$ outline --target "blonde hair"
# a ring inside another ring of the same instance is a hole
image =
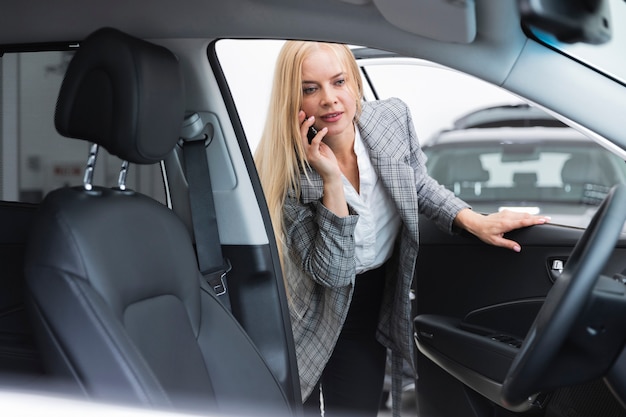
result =
[[[328,43],[301,41],[287,41],[282,48],[277,59],[266,123],[254,156],[255,161],[268,206],[282,264],[283,260],[283,248],[285,244],[284,231],[283,208],[287,194],[291,189],[299,199],[301,190],[300,181],[300,172],[308,167],[301,139],[300,126],[298,122],[298,113],[301,109],[303,100],[302,81],[302,68],[304,60],[313,52],[322,48],[328,48],[336,55],[346,73],[347,86],[354,94],[357,105],[356,118],[360,114],[363,95],[363,86],[358,66],[351,51],[347,45]]]

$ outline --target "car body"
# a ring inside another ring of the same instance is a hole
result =
[[[626,182],[626,165],[624,161],[578,131],[567,126],[535,107],[517,105],[505,107],[493,107],[476,111],[462,117],[455,122],[453,129],[443,130],[422,147],[429,158],[427,165],[430,174],[457,195],[472,205],[474,209],[484,213],[491,213],[506,209],[550,216],[552,223],[580,227],[586,226],[611,187],[616,184]]]
[[[476,0],[472,1],[324,0],[313,2],[286,0],[140,0],[132,1],[33,0],[28,2],[8,1],[0,5],[0,32],[2,113],[0,212],[1,238],[0,372],[7,391],[36,392],[44,405],[46,395],[68,394],[66,385],[56,385],[55,374],[45,367],[26,305],[24,255],[41,199],[53,189],[82,184],[89,153],[88,144],[60,137],[52,122],[58,92],[71,58],[86,37],[108,26],[170,50],[179,61],[184,80],[184,111],[215,127],[213,139],[206,149],[222,250],[232,263],[229,279],[232,314],[275,378],[295,416],[301,413],[296,361],[280,264],[270,219],[251,152],[263,126],[247,123],[265,112],[266,90],[275,56],[262,49],[235,50],[228,41],[303,39],[339,42],[392,52],[386,58],[417,60],[446,73],[463,74],[542,109],[569,127],[504,128],[509,138],[526,129],[559,131],[571,150],[591,139],[623,161],[626,155],[623,110],[626,106],[626,80],[624,58],[626,4],[620,0],[604,2],[581,28],[561,17],[575,1]],[[416,384],[417,414],[426,417],[458,416],[563,415],[587,416],[624,415],[626,365],[621,308],[625,293],[618,284],[626,267],[626,236],[598,242],[582,228],[550,224],[523,229],[507,234],[523,246],[520,254],[489,246],[466,233],[446,235],[425,218],[420,219],[420,252],[414,279],[414,313],[418,380]],[[448,137],[502,128],[457,128],[431,142],[431,134],[447,127],[419,130],[445,109],[452,109],[450,123],[469,111],[465,103],[484,108],[483,95],[442,78],[432,95],[408,88],[408,79],[382,71],[406,93],[405,102],[420,97],[424,106],[412,111],[420,141],[428,151]],[[523,362],[543,323],[555,323],[546,311],[560,306],[558,295],[577,293],[577,307],[590,296],[584,314],[571,308],[564,337],[540,352],[551,352],[548,363],[534,374],[531,400],[508,402],[509,370]],[[160,202],[176,213],[194,237],[187,183],[179,150],[157,164],[142,166],[131,164],[127,186]],[[592,274],[602,286],[558,292],[580,275],[567,267],[587,258],[575,250],[580,240],[601,252]],[[102,150],[96,163],[94,180],[106,187],[117,187],[120,161]],[[387,98],[379,81],[369,93],[366,99]],[[235,52],[235,73],[226,69],[226,50]],[[237,80],[251,81],[237,99]],[[271,414],[271,410],[254,407],[250,415]],[[214,384],[236,381],[237,375],[226,376]],[[245,402],[251,393],[242,391],[236,401]],[[94,400],[87,388],[78,395]],[[573,214],[585,226],[585,213]],[[79,331],[68,340],[85,340]],[[63,407],[53,400],[48,407]],[[373,68],[365,77],[376,77]]]

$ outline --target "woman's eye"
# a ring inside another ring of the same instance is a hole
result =
[[[303,92],[306,96],[306,94],[312,94],[317,89],[314,87],[305,87],[303,88]]]
[[[335,82],[336,85],[340,86],[344,85],[346,81],[344,80],[346,79],[340,79]]]

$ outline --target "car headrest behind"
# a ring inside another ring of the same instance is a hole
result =
[[[538,176],[536,172],[515,172],[513,175],[513,181],[515,186],[526,187],[535,187],[538,180]]]
[[[606,185],[607,182],[601,169],[598,165],[594,163],[589,155],[580,154],[573,156],[565,162],[562,168],[561,173],[562,182],[565,184],[575,184],[580,185],[585,184]]]
[[[184,92],[182,74],[177,57],[166,48],[136,38],[112,28],[103,28],[94,32],[83,41],[69,65],[58,98],[55,116],[55,127],[62,136],[90,141],[104,147],[107,151],[125,161],[141,164],[149,164],[159,162],[173,149],[179,137],[180,127],[184,117]]]
[[[464,154],[466,155],[456,156],[450,166],[448,174],[448,183],[461,182],[487,182],[490,178],[489,172],[485,170],[478,154]]]

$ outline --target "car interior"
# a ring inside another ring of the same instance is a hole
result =
[[[309,39],[359,45],[434,62],[504,88],[578,130],[625,159],[626,139],[621,108],[626,108],[626,84],[566,53],[568,44],[600,45],[623,34],[615,16],[624,16],[624,1],[581,1],[531,0],[324,0],[309,2],[288,0],[62,1],[37,0],[0,4],[0,91],[2,98],[0,117],[0,389],[76,396],[87,400],[206,415],[302,415],[300,386],[285,289],[273,231],[243,121],[243,108],[235,101],[216,46],[223,39]],[[485,417],[540,416],[597,417],[626,415],[626,273],[626,235],[620,233],[626,218],[626,185],[609,186],[603,179],[602,204],[586,229],[550,223],[509,233],[524,248],[520,254],[487,245],[466,233],[446,235],[424,216],[420,218],[420,254],[415,268],[413,317],[417,376],[411,414],[423,417]],[[491,177],[470,154],[448,172],[451,186],[476,194]],[[596,166],[572,156],[561,173],[572,189],[586,186],[578,180],[598,174]],[[520,172],[514,177],[518,186],[536,189],[536,173]],[[34,85],[28,76],[32,66],[50,86]],[[46,187],[27,183],[34,172]],[[45,113],[44,122],[30,116]],[[59,157],[42,163],[44,155]]]
[[[200,275],[188,230],[180,218],[160,203],[126,189],[123,183],[115,189],[95,187],[88,181],[81,187],[65,187],[49,194],[41,205],[25,261],[27,282],[32,299],[34,322],[46,366],[56,375],[66,375],[92,398],[124,401],[162,407],[169,404],[179,410],[210,410],[214,404],[225,413],[259,406],[283,414],[289,414],[289,402],[280,384],[244,331],[218,298],[224,294],[207,287],[208,281]],[[127,161],[140,164],[160,162],[177,145],[184,111],[182,79],[177,58],[167,50],[107,28],[95,32],[87,38],[72,60],[60,92],[55,118],[57,130],[68,137],[90,141]],[[204,141],[200,141],[200,155],[204,157]],[[168,239],[159,237],[164,230]]]
[[[537,143],[528,147],[523,153],[507,155],[504,147],[499,144],[487,143],[481,147],[480,143],[460,149],[463,145],[453,143],[440,146],[430,146],[427,152],[430,156],[429,165],[431,175],[457,195],[469,202],[486,201],[517,202],[531,202],[544,201],[548,202],[600,204],[613,184],[617,183],[621,173],[611,158],[607,158],[603,149],[590,146],[579,147],[578,151],[570,144],[564,146],[545,143]],[[541,158],[547,159],[553,156],[553,163],[548,166],[539,162]],[[482,159],[489,159],[489,165],[483,164]],[[515,168],[507,169],[507,165]]]

